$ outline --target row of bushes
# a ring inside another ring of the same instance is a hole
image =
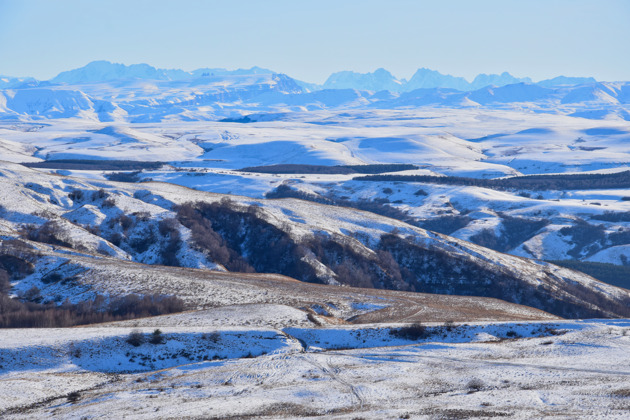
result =
[[[584,174],[532,175],[490,179],[448,176],[408,175],[375,175],[355,177],[354,180],[364,181],[393,182],[410,182],[427,183],[447,185],[472,186],[503,190],[521,189],[542,191],[549,190],[556,190],[560,191],[625,188],[630,188],[630,171],[616,173],[598,174]]]
[[[470,242],[501,252],[506,252],[514,248],[533,237],[538,231],[548,225],[550,221],[543,219],[530,219],[510,216],[501,212],[499,215],[501,219],[500,234],[497,235],[493,229],[484,229],[469,238]]]
[[[174,296],[152,295],[139,296],[134,294],[125,296],[107,301],[103,296],[97,295],[94,299],[74,304],[67,302],[59,306],[53,303],[42,304],[35,301],[40,300],[38,291],[34,287],[24,295],[34,301],[25,302],[11,298],[5,293],[0,294],[0,328],[50,328],[65,327],[140,318],[184,311],[184,304],[182,300]]]
[[[413,225],[420,226],[421,221],[411,216],[407,213],[389,205],[389,201],[383,198],[370,200],[359,200],[353,201],[332,195],[322,196],[307,192],[296,190],[285,184],[281,184],[273,190],[267,193],[265,197],[270,199],[285,198],[294,198],[318,203],[359,209],[360,210],[367,211],[387,217],[406,222]]]
[[[10,240],[0,242],[0,328],[51,327],[64,327],[153,316],[183,311],[185,307],[183,300],[173,296],[155,294],[142,296],[134,294],[108,299],[104,296],[98,294],[92,299],[73,304],[66,300],[60,305],[51,302],[45,303],[38,288],[33,287],[21,295],[21,300],[10,297],[11,281],[21,279],[33,273],[37,259],[42,256],[22,240]],[[42,281],[47,282],[63,281],[58,273],[51,273]]]
[[[163,162],[136,161],[122,160],[99,160],[77,159],[59,159],[57,160],[50,160],[42,162],[34,162],[22,163],[25,167],[36,168],[56,169],[69,170],[96,170],[100,171],[121,170],[155,170],[163,166]]]
[[[418,166],[411,164],[376,164],[354,165],[343,165],[333,166],[319,165],[297,164],[277,164],[264,166],[248,167],[241,169],[242,172],[262,173],[275,174],[367,174],[378,174],[390,172],[397,172],[418,169]]]
[[[570,260],[557,260],[555,261],[548,261],[554,264],[583,272],[603,282],[619,287],[630,289],[630,266],[625,265],[621,266],[609,263],[594,262]]]

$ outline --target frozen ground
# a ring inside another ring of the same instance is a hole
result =
[[[630,410],[630,320],[510,323],[487,323],[472,325],[428,326],[429,337],[413,341],[391,335],[388,326],[376,325],[359,327],[267,329],[163,327],[166,343],[132,346],[125,341],[131,327],[80,328],[60,330],[6,330],[0,343],[0,393],[5,396],[0,403],[0,415],[4,418],[279,418],[315,417],[345,419],[458,418],[627,418]],[[141,329],[148,335],[152,328]]]

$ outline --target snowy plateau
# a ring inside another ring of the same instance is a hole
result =
[[[320,86],[261,68],[234,70],[204,68],[189,72],[98,61],[47,80],[0,76],[0,327],[0,418],[191,418],[195,419],[290,418],[378,419],[421,418],[629,418],[630,409],[630,81],[603,82],[587,77],[560,77],[536,82],[507,74],[477,76],[472,82],[424,68],[405,81],[380,68],[372,73],[338,72]]]

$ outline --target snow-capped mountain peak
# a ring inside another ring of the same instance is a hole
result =
[[[380,68],[371,73],[358,73],[350,71],[343,71],[331,74],[322,87],[325,89],[352,89],[374,91],[378,91],[387,90],[396,92],[401,90],[405,82],[396,78],[388,71],[383,68]]]

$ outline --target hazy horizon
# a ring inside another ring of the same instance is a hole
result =
[[[94,62],[105,61],[114,64],[121,64],[126,66],[139,65],[148,65],[159,70],[182,70],[188,72],[207,68],[210,69],[223,69],[229,71],[244,70],[248,70],[254,67],[262,68],[277,73],[286,74],[291,77],[292,75],[274,68],[265,68],[258,66],[232,68],[224,66],[204,66],[196,68],[186,69],[173,67],[169,68],[165,68],[154,66],[150,63],[142,63],[138,62],[130,63],[124,63],[114,62],[107,60],[95,60],[75,68],[65,69],[49,78],[45,79],[35,79],[43,81],[50,80],[57,76],[61,73],[82,68]],[[406,77],[402,77],[383,66],[364,72],[356,72],[362,74],[373,73],[380,69],[384,69],[399,80],[404,80],[409,81],[413,74]],[[462,77],[469,82],[473,82],[477,75],[469,78],[458,74],[445,73],[435,69],[424,67],[419,67],[416,71],[424,68],[433,71],[437,71],[442,74],[457,77]],[[573,77],[592,77],[591,75],[573,74],[558,74],[545,79],[531,79],[534,83],[560,76]],[[3,77],[33,77],[31,76],[8,74],[0,74]],[[489,75],[493,74],[500,75],[505,71],[495,71],[490,73],[479,73],[478,75]],[[353,72],[355,71],[351,70],[339,69],[329,74],[327,77],[335,73],[347,71]],[[510,74],[513,76],[523,78],[531,76],[526,74],[520,75]],[[303,82],[312,83],[317,83],[310,80],[302,80]],[[616,80],[606,80],[612,82]]]
[[[311,83],[323,83],[331,73],[344,70],[365,73],[383,67],[399,78],[409,79],[417,69],[423,67],[472,80],[476,75],[508,72],[517,77],[529,77],[536,81],[563,75],[589,77],[605,81],[630,80],[630,55],[624,41],[630,36],[630,3],[619,0],[600,1],[570,0],[511,2],[492,0],[469,2],[458,0],[436,2],[400,0],[385,4],[374,0],[357,3],[325,0],[314,5],[278,0],[269,2],[185,1],[174,3],[163,1],[129,1],[87,2],[76,0],[45,1],[41,0],[0,0],[0,75],[48,80],[63,71],[81,67],[92,61],[101,60],[127,64],[146,63],[157,68],[178,68],[188,71],[203,67],[241,68],[264,67]]]

